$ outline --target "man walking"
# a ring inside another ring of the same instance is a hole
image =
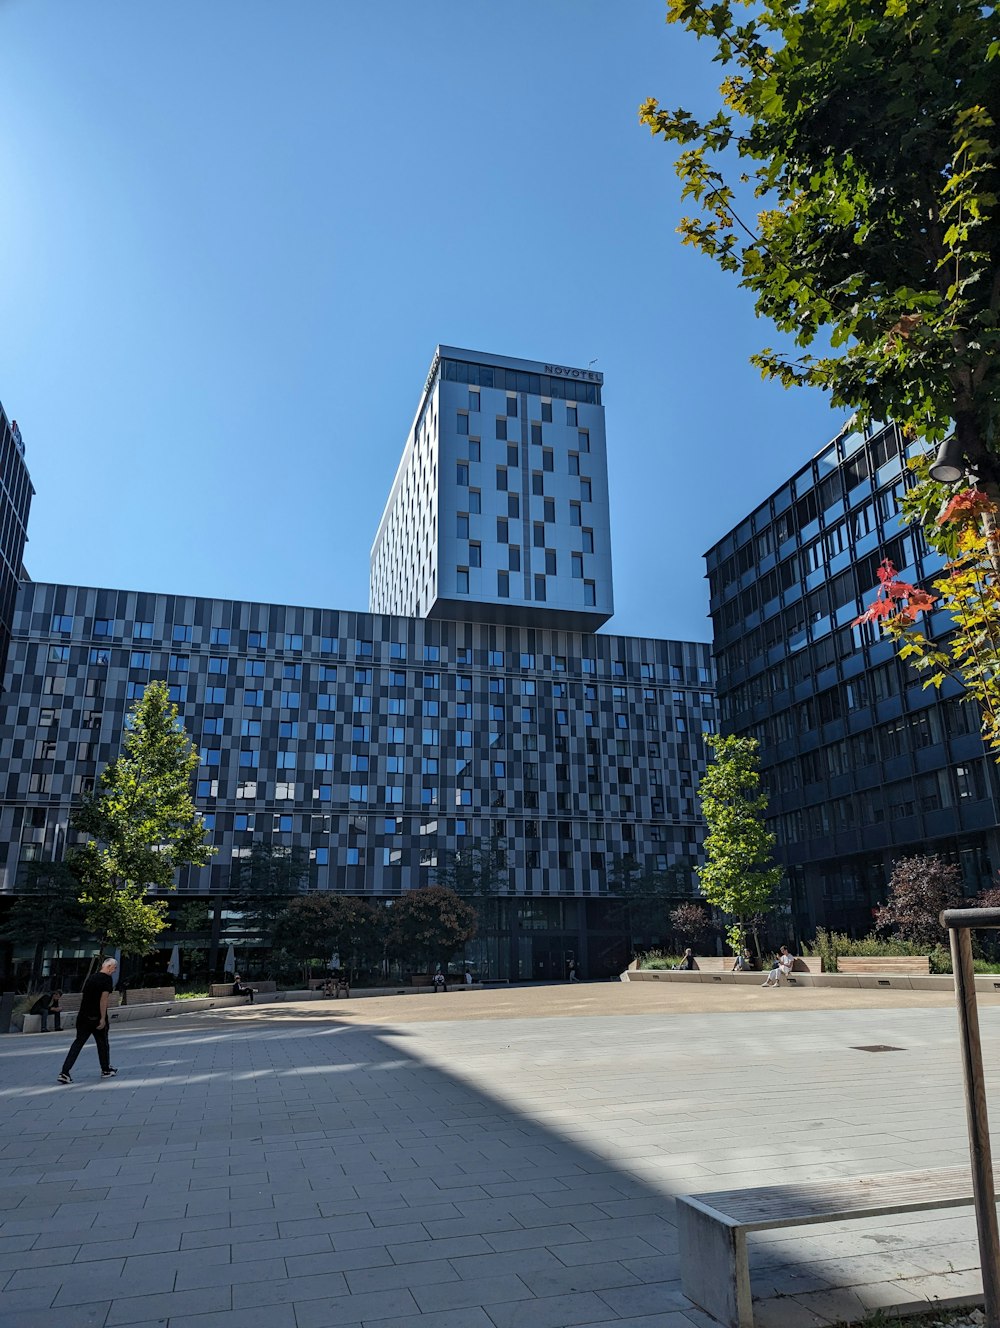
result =
[[[117,1074],[117,1070],[110,1065],[108,1026],[108,1003],[114,987],[114,974],[117,968],[117,962],[113,957],[104,961],[99,972],[88,978],[84,985],[76,1025],[76,1037],[67,1054],[58,1078],[60,1084],[72,1084],[70,1071],[87,1040],[93,1035],[97,1049],[102,1078],[110,1078]]]

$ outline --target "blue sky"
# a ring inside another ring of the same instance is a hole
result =
[[[749,296],[675,236],[681,209],[669,151],[636,121],[645,96],[706,111],[719,75],[708,50],[664,24],[664,0],[424,0],[0,0],[0,171],[4,202],[0,218],[0,400],[22,428],[36,490],[26,565],[35,579],[366,609],[368,551],[436,343],[600,368],[605,375],[617,611],[610,630],[709,640],[703,552],[839,429],[824,397],[763,383],[746,358],[777,335],[754,319]]]

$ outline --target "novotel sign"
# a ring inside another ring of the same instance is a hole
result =
[[[549,364],[545,364],[544,372],[552,376],[569,378],[598,383],[603,383],[603,374],[594,371]]]

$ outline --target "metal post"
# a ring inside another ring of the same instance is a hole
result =
[[[1000,928],[1000,910],[946,910],[940,920],[949,930],[961,1041],[974,1200],[985,1301],[985,1328],[1000,1328],[1000,1247],[981,1042],[975,987],[971,937],[971,927]]]

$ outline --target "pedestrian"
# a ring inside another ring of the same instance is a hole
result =
[[[745,947],[736,957],[731,972],[740,972],[751,971],[753,966],[752,957],[749,948]]]
[[[67,1054],[57,1081],[62,1084],[72,1084],[70,1072],[81,1050],[89,1038],[93,1036],[97,1049],[102,1078],[109,1078],[117,1075],[117,1069],[111,1066],[108,1031],[108,1004],[114,988],[114,974],[117,968],[117,962],[113,957],[103,962],[99,972],[88,978],[83,987],[76,1023],[76,1036]]]
[[[48,1013],[53,1017],[54,1023],[54,1031],[61,1032],[61,1001],[62,993],[61,989],[54,989],[51,994]]]
[[[568,979],[570,983],[575,983],[579,981],[576,961],[571,959],[568,965]]]
[[[47,1023],[52,997],[51,993],[45,992],[30,1007],[29,1014],[40,1016],[40,1031],[45,1034],[48,1030]]]
[[[778,955],[774,961],[765,982],[760,985],[766,987],[778,987],[782,978],[787,978],[792,971],[796,957],[792,955],[787,946],[782,946]]]

